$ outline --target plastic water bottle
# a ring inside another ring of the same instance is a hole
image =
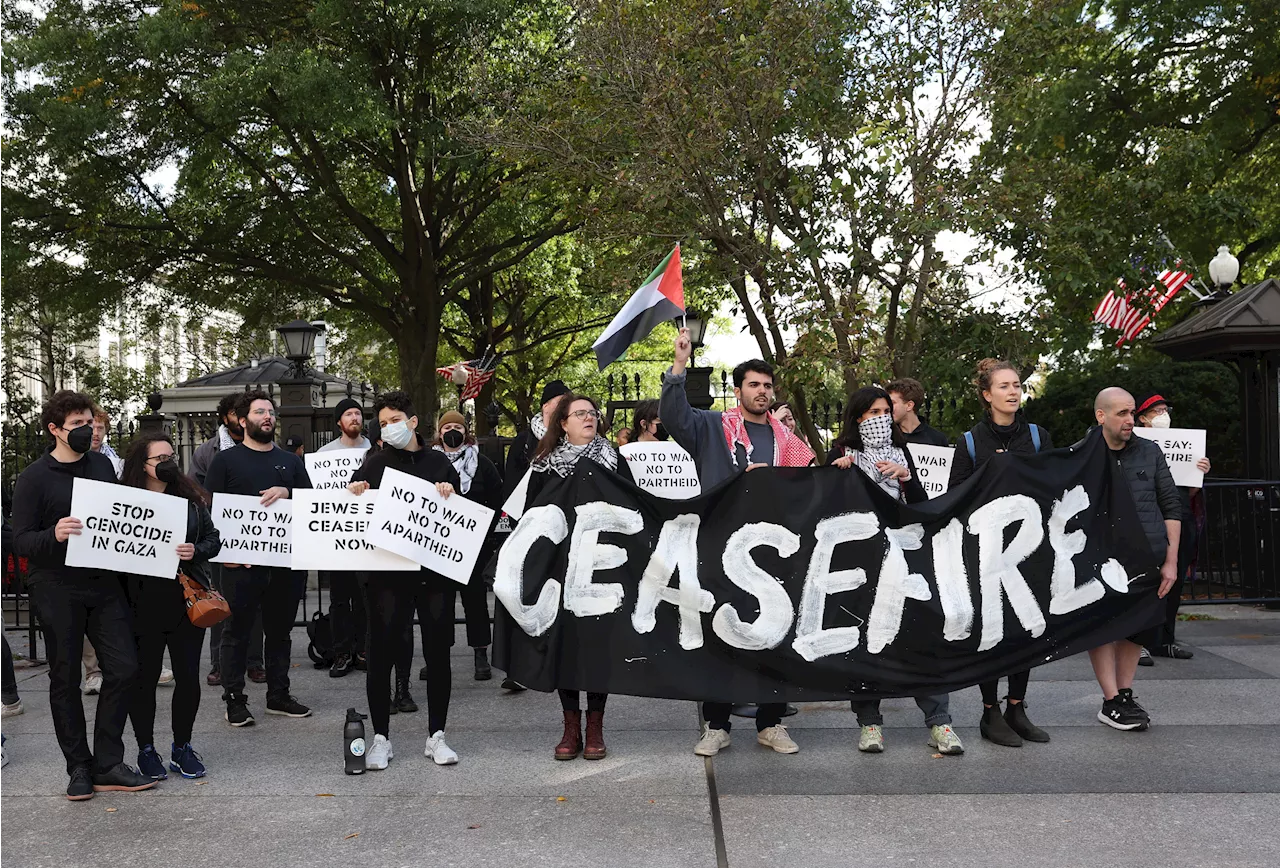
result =
[[[365,754],[366,750],[364,719],[368,716],[358,713],[354,707],[348,709],[344,729],[344,739],[345,773],[349,775],[356,775],[363,774],[366,770]]]

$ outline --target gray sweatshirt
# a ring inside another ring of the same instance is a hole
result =
[[[689,404],[685,389],[686,374],[674,375],[669,368],[663,375],[659,412],[663,424],[674,440],[692,456],[698,471],[703,491],[709,490],[740,471],[728,447],[723,430],[721,411],[695,409]],[[758,450],[762,456],[754,460],[761,461],[766,451]],[[768,453],[767,463],[771,463],[772,449]]]

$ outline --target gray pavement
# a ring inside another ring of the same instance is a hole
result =
[[[124,864],[131,867],[248,865],[459,866],[886,866],[1274,866],[1280,863],[1280,757],[1271,740],[1280,707],[1280,615],[1244,607],[1192,609],[1223,619],[1183,623],[1180,636],[1197,657],[1140,670],[1136,692],[1155,720],[1147,733],[1116,733],[1093,720],[1101,698],[1084,655],[1041,667],[1033,675],[1028,709],[1054,741],[1013,750],[983,743],[976,728],[980,705],[976,688],[954,694],[951,709],[968,752],[962,757],[937,757],[925,745],[927,733],[911,700],[885,701],[887,752],[878,756],[856,752],[856,722],[843,703],[808,703],[788,723],[802,750],[795,756],[779,756],[756,745],[750,720],[735,724],[733,746],[710,762],[692,756],[697,716],[694,703],[612,697],[606,719],[607,760],[556,762],[550,756],[560,731],[557,699],[539,693],[505,694],[495,681],[475,683],[461,630],[454,653],[454,696],[447,733],[462,762],[439,768],[421,755],[427,726],[425,710],[391,718],[396,757],[388,770],[351,778],[342,773],[342,714],[349,704],[365,708],[363,673],[333,680],[306,660],[304,631],[294,633],[294,693],[316,710],[312,719],[290,720],[263,714],[264,686],[249,685],[257,726],[237,731],[223,722],[219,689],[205,687],[194,740],[211,771],[202,782],[172,778],[142,794],[101,794],[85,803],[66,802],[64,764],[53,735],[43,667],[18,669],[25,714],[3,721],[11,761],[0,776],[0,857],[5,867]],[[158,735],[168,726],[167,688],[162,687]]]

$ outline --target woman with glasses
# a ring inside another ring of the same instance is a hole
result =
[[[206,771],[201,758],[191,745],[192,731],[200,700],[200,672],[204,632],[189,621],[182,586],[175,579],[128,575],[126,585],[134,613],[134,629],[139,669],[128,711],[139,747],[138,765],[140,773],[156,780],[167,779],[164,761],[154,747],[154,726],[156,711],[156,685],[167,647],[175,678],[171,712],[173,737],[168,768],[186,778],[201,778]],[[187,501],[187,532],[183,542],[177,546],[181,572],[206,587],[211,587],[209,560],[221,550],[220,535],[208,511],[209,495],[177,466],[173,443],[164,433],[152,433],[134,439],[122,468],[122,484],[180,497]]]
[[[597,402],[588,397],[571,393],[563,396],[549,419],[546,432],[537,445],[532,461],[526,508],[534,503],[543,487],[555,480],[570,476],[578,462],[585,459],[596,463],[632,481],[631,473],[608,440],[599,433],[602,419]],[[607,697],[604,693],[588,692],[585,744],[583,734],[579,690],[560,689],[559,693],[564,719],[564,735],[553,753],[557,760],[572,760],[581,753],[588,760],[602,759],[608,754],[603,738],[603,718]]]

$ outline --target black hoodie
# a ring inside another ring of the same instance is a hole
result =
[[[60,520],[71,515],[72,490],[75,479],[79,477],[118,485],[115,469],[110,459],[99,453],[90,451],[74,462],[63,463],[54,458],[51,446],[42,457],[27,467],[18,477],[13,496],[13,549],[16,554],[27,558],[30,572],[27,582],[32,583],[54,576],[77,580],[96,580],[105,574],[116,574],[93,568],[65,566],[67,543],[55,540],[55,526]]]

